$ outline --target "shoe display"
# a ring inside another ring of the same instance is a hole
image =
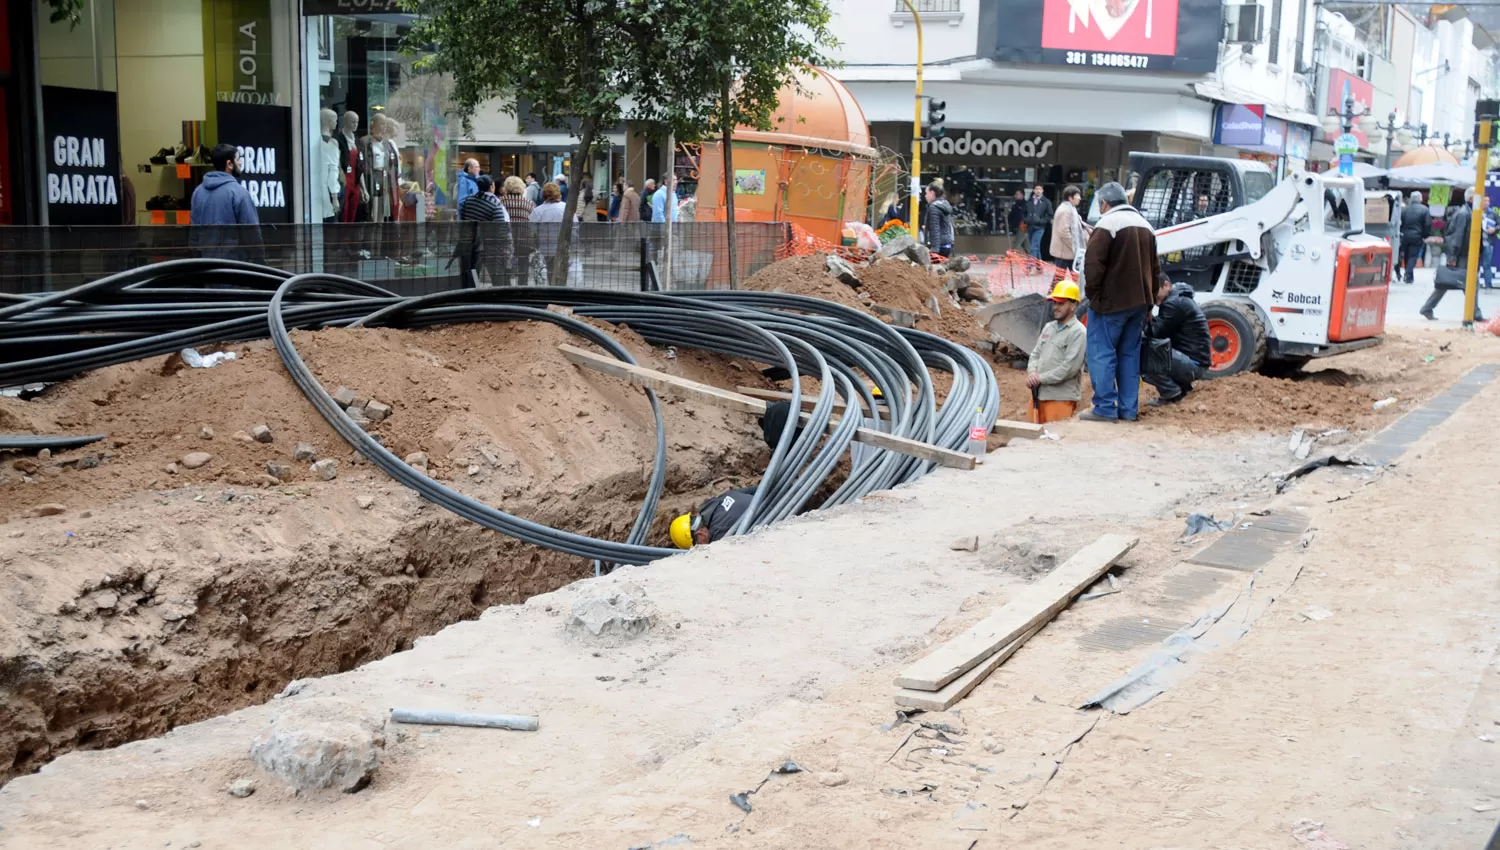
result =
[[[162,148],[154,155],[149,158],[150,164],[163,165],[168,165],[168,158],[172,153],[172,148]]]

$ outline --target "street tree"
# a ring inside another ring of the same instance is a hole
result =
[[[723,182],[731,285],[737,284],[737,249],[735,239],[735,189],[732,138],[735,127],[748,126],[764,131],[772,130],[781,92],[797,82],[797,73],[810,65],[829,67],[833,62],[825,52],[837,45],[829,29],[831,13],[825,0],[645,0],[655,13],[638,43],[643,47],[631,78],[637,94],[633,116],[666,127],[681,140],[693,141],[717,136],[722,144]]]
[[[636,65],[631,34],[640,20],[638,4],[629,0],[405,0],[402,8],[419,16],[402,49],[419,56],[418,71],[448,74],[453,78],[452,112],[470,133],[473,114],[481,105],[497,101],[512,116],[523,98],[544,127],[573,129],[580,141],[569,170],[570,186],[550,277],[554,285],[565,285],[580,186],[597,138],[622,120],[622,102],[631,95],[628,68]]]

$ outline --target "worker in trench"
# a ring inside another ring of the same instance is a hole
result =
[[[708,500],[696,512],[677,516],[670,525],[670,536],[674,545],[681,549],[689,549],[696,545],[706,545],[721,539],[732,531],[751,504],[756,487],[737,488]],[[786,401],[770,403],[760,420],[763,437],[768,447],[774,451],[793,413],[791,403]],[[792,440],[801,439],[802,428],[797,428]]]
[[[1080,295],[1078,285],[1070,281],[1059,281],[1050,295],[1054,320],[1044,327],[1030,356],[1027,367],[1027,384],[1031,391],[1031,422],[1039,424],[1073,418],[1081,395],[1081,373],[1085,358],[1087,342],[1086,330],[1076,316]]]

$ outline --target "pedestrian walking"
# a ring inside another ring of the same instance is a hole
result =
[[[220,143],[209,152],[213,169],[207,173],[191,196],[189,244],[200,250],[200,257],[230,259],[263,263],[265,259],[257,209],[248,191],[235,176],[240,167],[239,151],[233,144]]]
[[[1069,185],[1063,191],[1062,202],[1057,208],[1052,221],[1052,234],[1049,247],[1052,262],[1063,272],[1074,270],[1078,252],[1085,244],[1085,226],[1077,209],[1081,201],[1081,191],[1077,186]]]
[[[1027,228],[1029,252],[1031,256],[1041,259],[1046,259],[1043,250],[1043,237],[1054,215],[1053,203],[1043,195],[1043,186],[1038,184],[1033,187],[1032,195],[1025,201],[1025,223]]]
[[[638,223],[641,219],[641,195],[635,190],[632,180],[626,179],[623,184],[624,188],[620,203],[619,218],[620,223]]]
[[[951,256],[954,238],[953,217],[953,209],[944,196],[944,190],[941,185],[933,184],[926,189],[926,198],[928,203],[925,224],[928,245],[932,251],[946,258]]]
[[[1026,202],[1024,190],[1018,189],[1008,210],[1006,218],[1007,229],[1010,235],[1011,249],[1017,251],[1026,252],[1026,236],[1024,228],[1026,213]]]
[[[564,218],[565,205],[563,201],[560,187],[555,183],[547,183],[541,188],[543,202],[534,209],[530,220],[535,230],[538,252],[544,272],[543,278],[550,283],[550,270],[555,253],[559,234]],[[539,263],[534,259],[531,266],[535,267]]]
[[[1491,290],[1495,288],[1494,284],[1493,251],[1497,227],[1497,218],[1487,196],[1481,196],[1482,214],[1481,224],[1483,237],[1480,262],[1480,275],[1484,289]]]
[[[639,217],[640,221],[647,222],[653,221],[653,198],[656,190],[657,184],[654,179],[648,178],[644,183],[639,213]]]
[[[587,177],[580,182],[578,203],[575,212],[575,220],[583,222],[597,222],[596,199],[591,182]]]
[[[542,202],[541,191],[542,193],[542,187],[535,173],[528,173],[525,177],[525,193],[527,200],[531,202],[534,207]]]
[[[1467,262],[1475,193],[1472,187],[1465,190],[1465,204],[1451,207],[1444,225],[1444,244],[1445,262],[1436,272],[1433,292],[1418,312],[1427,320],[1437,320],[1434,311],[1449,290],[1464,291],[1467,281]],[[1483,321],[1483,315],[1476,300],[1474,321]]]
[[[487,272],[492,286],[504,285],[508,280],[507,272],[513,251],[508,212],[495,193],[493,179],[487,175],[480,175],[475,179],[478,191],[467,199],[460,211],[460,218],[464,223],[464,238],[460,239],[457,248],[460,260],[461,288],[473,288],[477,286],[477,273],[481,268]]]
[[[901,213],[900,204],[897,195],[893,192],[887,195],[881,206],[882,214],[879,220],[878,226],[883,226],[892,220],[899,221],[903,220]]]
[[[679,220],[679,209],[673,192],[666,182],[662,182],[652,196],[651,204],[652,210],[652,221],[659,222],[668,222],[668,213],[670,210],[670,219],[673,223]]]
[[[513,259],[509,269],[509,277],[513,285],[525,285],[531,255],[536,249],[535,233],[530,221],[534,206],[526,196],[527,187],[522,178],[511,176],[505,179],[499,196],[511,223]]]
[[[619,219],[624,190],[624,185],[623,181],[617,181],[614,185],[611,194],[607,214],[608,220],[616,223]]]
[[[1092,410],[1080,414],[1079,419],[1094,421],[1135,421],[1138,415],[1143,327],[1162,279],[1153,228],[1136,209],[1128,204],[1125,188],[1115,181],[1102,186],[1096,195],[1103,213],[1088,240],[1085,261],[1085,294],[1088,300],[1087,363],[1093,387]]]
[[[1402,212],[1400,222],[1400,258],[1403,283],[1414,284],[1414,271],[1426,248],[1426,240],[1431,231],[1432,221],[1430,210],[1423,201],[1421,191],[1410,192],[1409,203]]]
[[[463,167],[457,178],[456,203],[457,208],[461,209],[466,200],[478,192],[477,181],[476,179],[480,173],[480,165],[477,159],[470,158],[465,160]]]
[[[559,172],[555,177],[553,182],[557,185],[560,193],[560,198],[563,203],[567,202],[570,190],[566,176]]]

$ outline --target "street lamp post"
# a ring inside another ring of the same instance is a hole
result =
[[[916,78],[914,104],[914,118],[912,148],[912,162],[910,186],[909,211],[910,234],[915,239],[919,238],[919,228],[921,157],[923,101],[923,35],[920,14],[911,0],[903,0],[913,19],[915,27],[917,47],[916,60]]]

